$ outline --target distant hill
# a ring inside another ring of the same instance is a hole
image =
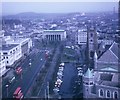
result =
[[[25,13],[20,13],[15,15],[11,15],[3,16],[3,18],[8,19],[27,19],[40,18],[48,18],[46,19],[50,18],[53,18],[65,15],[67,14],[61,13],[41,13],[27,12],[23,12]]]

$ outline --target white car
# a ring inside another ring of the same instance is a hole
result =
[[[15,76],[14,76],[9,79],[9,83],[11,83],[15,80]]]

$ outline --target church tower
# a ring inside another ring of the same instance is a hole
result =
[[[87,43],[88,42],[89,56],[89,58],[93,58],[94,56],[95,49],[97,52],[97,35],[96,28],[94,27],[89,27],[87,33],[88,39]]]
[[[93,73],[88,67],[88,69],[84,75],[83,76],[83,98],[92,98],[90,97],[92,89],[92,88],[94,84],[94,78]]]
[[[97,44],[97,31],[96,31],[96,28],[92,26],[91,27],[87,27],[87,59],[88,59],[88,66],[91,66],[92,63],[94,59],[94,53],[95,53],[95,50],[97,54],[97,51],[98,51],[97,49],[98,49],[98,44]],[[93,66],[93,65],[92,66]]]

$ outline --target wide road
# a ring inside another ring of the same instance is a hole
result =
[[[13,96],[13,94],[16,89],[16,88],[20,86],[22,89],[24,95],[25,97],[25,95],[33,83],[37,75],[40,71],[41,68],[45,62],[45,56],[44,58],[45,52],[38,52],[36,51],[30,55],[29,54],[29,58],[28,56],[21,65],[18,66],[21,66],[23,69],[22,79],[21,77],[17,77],[17,78],[13,84],[9,85],[8,90],[8,98],[12,98]],[[7,91],[5,86],[2,87],[3,98],[6,98]],[[31,64],[32,62],[31,68],[29,64],[30,60],[31,58]]]
[[[45,94],[44,96],[45,92],[46,89],[47,91],[47,86],[48,82],[52,81],[52,75],[54,72],[55,66],[56,68],[56,63],[58,56],[58,55],[60,52],[59,47],[57,47],[52,61],[50,65],[49,69],[47,73],[43,83],[39,91],[37,96],[40,98],[45,98]]]

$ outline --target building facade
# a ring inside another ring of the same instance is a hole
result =
[[[7,45],[2,45],[2,48],[3,56],[5,60],[5,65],[8,66],[12,66],[14,63],[16,61],[22,57],[21,48],[20,50],[20,45],[18,44],[5,44]]]
[[[86,45],[87,41],[87,31],[85,30],[78,30],[78,40],[77,40],[79,45]]]
[[[6,73],[6,69],[5,58],[3,57],[3,53],[4,52],[0,51],[0,77]]]
[[[108,50],[101,55],[102,56],[98,58],[97,55],[97,53],[94,54],[94,66],[95,66],[93,70],[88,69],[86,73],[83,76],[83,94],[84,98],[105,98],[120,99],[120,77],[119,79],[120,75],[119,62],[118,62],[120,58],[119,57],[118,52],[120,52],[120,47],[118,47],[118,44],[114,42]]]
[[[46,39],[48,41],[62,41],[66,39],[66,31],[62,30],[44,30],[43,33],[43,39]]]

